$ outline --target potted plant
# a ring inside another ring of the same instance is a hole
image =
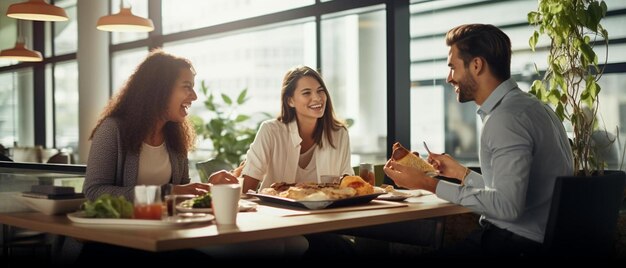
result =
[[[243,89],[234,99],[226,94],[221,93],[221,98],[222,102],[218,102],[214,94],[208,92],[208,88],[204,81],[201,81],[201,92],[208,97],[204,104],[205,108],[211,113],[206,121],[200,116],[192,115],[191,118],[197,135],[211,140],[215,154],[213,158],[196,164],[202,181],[205,182],[210,174],[214,171],[225,169],[229,170],[239,165],[242,159],[256,135],[258,128],[251,127],[249,121],[252,117],[240,113],[238,108],[245,104],[247,100],[247,89]]]
[[[600,23],[605,16],[607,11],[606,2],[599,0],[539,0],[538,9],[528,13],[528,22],[538,28],[529,39],[530,48],[534,51],[541,35],[546,35],[551,41],[547,58],[548,67],[542,80],[535,80],[529,92],[545,102],[552,104],[561,120],[571,123],[573,130],[572,148],[574,160],[574,177],[589,177],[596,181],[601,181],[610,177],[621,177],[622,181],[626,175],[623,171],[615,170],[604,172],[605,164],[603,159],[597,157],[597,151],[593,146],[592,137],[596,124],[599,101],[599,94],[601,89],[598,83],[605,68],[601,68],[593,45],[603,45],[606,49],[603,62],[605,67],[608,60],[608,32]],[[624,232],[624,223],[623,218],[617,228],[618,240],[623,241],[626,236]],[[626,196],[625,188],[623,196]]]
[[[602,175],[605,165],[602,160],[595,157],[591,140],[598,110],[600,86],[597,82],[603,74],[604,67],[600,67],[594,48],[594,44],[603,44],[606,48],[607,53],[604,58],[605,67],[608,57],[608,33],[599,21],[606,16],[607,7],[604,1],[592,0],[539,0],[538,9],[528,13],[528,22],[538,28],[533,33],[529,41],[530,47],[534,52],[540,36],[546,35],[551,41],[547,58],[548,65],[543,79],[534,81],[529,92],[538,98],[553,105],[556,113],[562,121],[571,123],[573,130],[572,149],[574,156],[574,171],[580,175],[589,176],[595,173]]]

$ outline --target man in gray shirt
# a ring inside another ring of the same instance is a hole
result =
[[[532,96],[522,91],[510,77],[511,42],[507,35],[493,25],[471,24],[458,26],[447,32],[446,42],[449,47],[448,65],[450,69],[447,80],[454,88],[459,102],[474,101],[479,107],[477,111],[483,124],[480,140],[480,162],[482,175],[471,171],[446,154],[429,154],[429,160],[440,172],[442,176],[459,179],[462,183],[456,184],[432,178],[416,169],[399,165],[390,159],[383,171],[401,187],[425,189],[436,193],[438,197],[469,208],[481,215],[481,228],[472,234],[454,250],[445,251],[456,255],[485,256],[520,256],[538,254],[544,238],[555,179],[559,176],[573,175],[573,156],[564,127],[551,108]]]

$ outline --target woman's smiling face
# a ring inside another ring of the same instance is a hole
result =
[[[180,71],[179,77],[176,81],[169,101],[166,118],[166,121],[183,122],[185,118],[188,114],[188,110],[191,105],[191,103],[197,99],[197,96],[194,90],[194,78],[195,76],[191,69],[184,69]]]
[[[298,80],[294,94],[289,100],[289,106],[295,109],[297,118],[300,120],[307,118],[316,119],[323,117],[327,98],[327,92],[315,78],[308,76],[304,76]]]

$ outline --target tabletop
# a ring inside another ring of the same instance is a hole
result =
[[[214,221],[166,228],[160,227],[77,224],[69,220],[66,215],[49,216],[38,212],[26,212],[0,213],[0,223],[12,226],[66,236],[155,252],[224,244],[245,242],[340,230],[389,223],[467,213],[470,209],[449,203],[431,194],[412,198],[406,202],[372,201],[369,208],[357,209],[342,209],[311,211],[298,210],[292,213],[287,209],[275,207],[264,203],[259,204],[256,212],[240,212],[237,217],[237,225],[217,226]]]

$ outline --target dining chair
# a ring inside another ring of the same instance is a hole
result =
[[[61,151],[51,156],[47,161],[47,163],[69,164],[71,164],[73,163],[73,158],[71,153]]]
[[[619,211],[623,201],[626,174],[622,171],[611,171],[603,176],[583,177],[569,176],[557,177],[553,192],[553,196],[544,241],[544,249],[546,254],[550,256],[601,256],[606,257],[614,254],[614,246],[616,234],[616,228]]]
[[[225,170],[229,171],[233,170],[233,167],[227,163],[223,161],[215,159],[209,159],[209,160],[198,162],[196,163],[196,167],[200,177],[201,182],[206,183],[208,182],[209,176],[213,173],[221,170]]]

